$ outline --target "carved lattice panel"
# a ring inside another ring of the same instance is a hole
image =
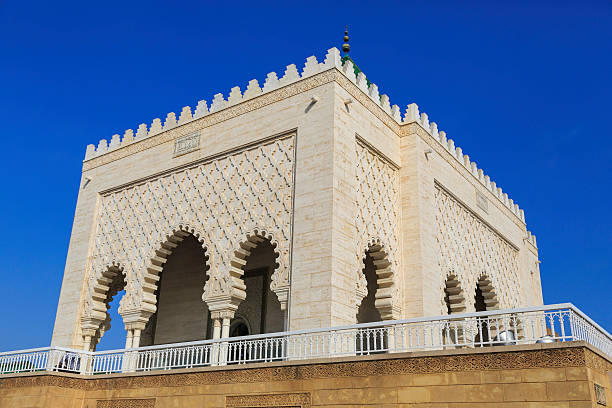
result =
[[[355,222],[356,232],[355,255],[357,282],[357,307],[362,298],[368,293],[366,287],[367,283],[363,272],[365,251],[376,245],[381,245],[393,273],[392,278],[394,282],[390,288],[378,289],[376,298],[385,297],[392,303],[392,310],[386,312],[386,318],[396,317],[399,310],[399,290],[396,273],[400,270],[400,203],[399,199],[400,193],[399,171],[396,167],[368,146],[357,139],[356,144],[356,215]]]
[[[100,198],[94,235],[86,269],[90,296],[85,300],[83,316],[91,315],[92,307],[97,310],[103,306],[92,300],[95,282],[110,264],[118,264],[124,268],[127,284],[126,293],[121,302],[120,310],[138,310],[142,307],[145,270],[163,241],[181,226],[195,233],[207,248],[209,279],[205,286],[205,296],[211,297],[231,291],[231,280],[229,276],[230,261],[239,244],[255,231],[266,231],[276,246],[278,268],[272,276],[271,290],[288,290],[294,160],[294,135],[280,138],[206,162],[109,193]]]
[[[437,242],[439,247],[440,287],[440,300],[444,297],[444,283],[447,276],[452,273],[456,275],[464,290],[466,300],[467,311],[474,311],[474,295],[478,278],[485,273],[490,279],[500,304],[499,308],[509,308],[518,307],[520,302],[520,291],[518,257],[518,251],[500,235],[484,223],[444,190],[436,185],[435,192],[437,235]]]

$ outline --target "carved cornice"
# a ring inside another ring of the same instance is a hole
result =
[[[333,70],[334,76],[334,80],[345,89],[348,93],[365,107],[395,133],[399,136],[401,127],[394,118],[388,114],[360,89],[343,74],[337,70]]]
[[[172,141],[178,137],[187,135],[255,110],[331,82],[335,79],[335,69],[331,69],[299,81],[295,83],[246,101],[179,126],[133,143],[103,155],[84,162],[82,171],[87,171],[114,161],[149,149],[156,146]]]

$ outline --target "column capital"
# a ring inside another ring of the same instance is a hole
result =
[[[150,311],[140,310],[126,310],[121,313],[125,326],[126,330],[144,330],[145,327],[149,319],[152,314]]]
[[[100,327],[101,322],[95,318],[89,317],[81,317],[81,332],[83,336],[87,336],[94,337],[97,331]]]
[[[277,297],[280,303],[281,309],[283,311],[287,310],[288,300],[290,289],[288,286],[286,287],[281,287],[273,289],[273,290]]]
[[[235,311],[236,310],[226,310],[228,309],[224,310],[211,311],[211,319],[215,320],[219,319],[223,320],[227,319],[231,319],[234,317]]]

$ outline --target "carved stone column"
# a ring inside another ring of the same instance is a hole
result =
[[[126,338],[125,347],[126,350],[132,348],[133,340],[133,331],[128,329],[126,334]]]
[[[228,338],[229,336],[230,323],[235,313],[235,309],[227,309],[211,311],[211,318],[214,322],[213,335],[214,339],[224,338]],[[213,349],[213,365],[225,365],[227,361],[228,342],[222,342]],[[214,358],[218,355],[218,359]]]
[[[229,337],[229,332],[231,319],[234,318],[235,310],[227,309],[221,310],[211,311],[211,318],[213,321],[213,339],[225,338]]]
[[[92,344],[94,338],[95,340],[96,333],[102,323],[96,319],[87,317],[81,319],[81,331],[83,339],[82,345],[83,351],[92,351],[94,344]]]
[[[219,339],[221,336],[221,322],[219,318],[212,318],[213,322],[213,339]]]
[[[129,338],[131,332],[132,339],[128,347],[128,343],[126,338],[126,348],[133,348],[139,347],[140,343],[140,336],[146,325],[151,315],[150,311],[136,310],[128,310],[121,313],[125,326]]]

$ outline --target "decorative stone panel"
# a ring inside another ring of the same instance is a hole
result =
[[[126,276],[126,294],[121,301],[120,310],[124,318],[139,310],[151,314],[156,310],[154,292],[157,288],[157,281],[168,251],[161,245],[188,233],[195,235],[206,249],[209,279],[204,286],[204,297],[212,311],[224,307],[223,303],[244,299],[244,284],[240,276],[236,277],[236,253],[241,251],[240,245],[258,235],[271,240],[278,255],[276,261],[279,265],[271,277],[271,289],[286,301],[289,285],[289,261],[290,257],[295,134],[289,134],[240,150],[104,194],[100,198],[97,212],[95,230],[86,267],[87,292],[82,305],[82,321],[89,319],[101,320],[106,313],[106,306],[98,297],[97,292],[104,291],[104,275],[109,266],[119,265]]]
[[[96,408],[155,408],[155,398],[149,399],[126,399],[104,400],[97,400]]]
[[[311,400],[310,393],[304,392],[306,393],[293,393],[271,394],[250,394],[244,395],[226,396],[226,407],[229,408],[311,408]]]
[[[368,251],[373,258],[377,270],[378,286],[376,294],[376,306],[384,319],[399,318],[399,289],[397,273],[400,269],[400,204],[399,200],[400,188],[399,172],[397,167],[360,139],[356,139],[356,199],[355,236],[356,308],[367,294],[367,283],[363,271],[364,265],[363,260]]]
[[[466,301],[466,311],[474,312],[474,296],[477,282],[484,274],[490,280],[499,303],[498,307],[503,309],[518,307],[520,302],[520,294],[518,250],[500,235],[481,220],[440,186],[436,184],[435,189],[435,197],[438,253],[439,257],[438,261],[440,277],[440,292],[441,305],[444,305],[444,284],[448,276],[455,275],[464,290]],[[442,314],[446,314],[446,308],[442,306]]]

